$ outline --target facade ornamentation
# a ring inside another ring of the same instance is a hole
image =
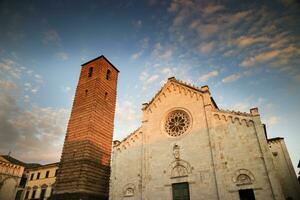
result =
[[[284,146],[283,140],[279,143],[278,138],[270,144],[270,152],[267,148],[265,126],[261,123],[258,109],[251,109],[250,113],[230,112],[220,110],[210,94],[208,86],[197,88],[182,83],[171,77],[164,86],[149,103],[143,104],[143,109],[142,125],[136,133],[131,134],[122,141],[115,143],[112,160],[112,172],[110,181],[110,200],[157,199],[205,199],[209,200],[218,199],[250,199],[279,200],[291,197],[298,200],[298,192],[294,191],[299,185],[295,176],[289,171],[293,166],[287,162],[289,157],[286,150],[286,155],[281,150]],[[279,167],[274,169],[272,162],[280,166],[287,166],[279,170],[282,178],[280,183],[276,177]],[[278,157],[272,156],[271,152],[278,152]],[[279,160],[280,156],[286,157]],[[283,191],[281,185],[285,187]],[[272,160],[271,156],[277,161]],[[295,184],[291,181],[295,180]]]
[[[234,174],[233,178],[233,182],[237,184],[235,185],[244,185],[251,184],[253,183],[255,179],[253,175],[249,170],[245,169],[241,169],[237,170]]]
[[[172,178],[177,177],[188,176],[188,172],[186,168],[184,166],[180,165],[176,165],[173,169],[171,173],[171,177],[174,177]]]
[[[189,163],[185,161],[180,159],[180,146],[176,144],[173,147],[173,154],[175,161],[174,160],[171,164],[171,178],[181,177],[186,176],[188,176],[189,173],[191,173],[191,168]]]
[[[134,194],[134,189],[132,188],[127,188],[125,192],[125,196],[128,197],[129,196],[133,196]]]
[[[249,176],[245,174],[240,174],[237,178],[237,185],[241,185],[252,184],[252,182]]]
[[[180,147],[178,145],[174,145],[173,150],[173,155],[175,159],[176,160],[180,160]]]
[[[134,184],[130,183],[129,183],[125,185],[124,188],[123,193],[125,198],[126,197],[130,197],[134,196],[135,191],[135,187]]]
[[[165,123],[165,130],[169,136],[176,137],[180,136],[186,132],[190,126],[190,119],[189,115],[185,112],[181,110],[175,110],[177,111],[173,111],[169,114]]]

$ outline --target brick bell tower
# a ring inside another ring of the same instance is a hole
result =
[[[108,199],[109,189],[110,165],[112,146],[117,87],[117,82],[119,70],[115,67],[102,55],[82,65],[80,76],[76,91],[71,114],[69,121],[56,182],[51,199],[60,200],[96,200]]]

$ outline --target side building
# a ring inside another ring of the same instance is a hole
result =
[[[272,138],[268,139],[268,143],[271,153],[272,153],[273,161],[277,174],[280,183],[285,197],[287,200],[296,199],[300,197],[299,192],[300,194],[299,187],[299,183],[294,169],[287,149],[284,140],[284,138],[278,137],[274,138]]]
[[[24,166],[22,165],[23,163],[13,158],[8,155],[1,155],[0,158],[0,200],[13,200],[15,199],[18,187],[21,181],[22,176],[24,171]]]
[[[31,168],[26,170],[27,181],[25,187],[24,191],[22,195],[22,200],[35,199],[45,200],[49,198],[51,196],[56,179],[56,177],[58,170],[59,163],[50,163],[52,164],[48,164],[36,167]]]

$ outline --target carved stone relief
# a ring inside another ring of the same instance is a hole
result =
[[[253,175],[249,170],[245,169],[240,169],[236,171],[233,176],[233,182],[237,184],[235,185],[245,185],[252,184],[255,180]]]
[[[191,173],[191,169],[192,169],[190,165],[187,161],[182,160],[180,157],[180,146],[176,144],[173,147],[173,152],[174,160],[170,165],[170,174],[171,178],[187,176]]]

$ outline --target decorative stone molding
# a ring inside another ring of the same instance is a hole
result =
[[[172,77],[168,79],[168,80],[148,103],[143,103],[142,108],[142,110],[147,112],[147,114],[152,113],[152,109],[157,107],[159,103],[161,103],[166,96],[167,96],[166,93],[179,92],[177,93],[183,94],[192,98],[197,98],[195,99],[199,100],[202,94],[208,92],[210,95],[208,86],[204,86],[200,88],[182,81],[178,80],[173,77]]]
[[[192,168],[190,164],[186,161],[182,160],[176,160],[171,163],[169,167],[170,169],[170,174],[169,174],[171,178],[175,178],[180,177],[187,176],[192,173]]]
[[[245,116],[251,117],[254,116],[250,113],[235,111],[231,110],[233,111],[221,109],[215,109],[217,110],[213,110],[216,112],[228,114],[234,115]]]
[[[239,116],[227,114],[221,113],[216,113],[215,111],[214,115],[213,113],[214,119],[218,120],[222,120],[228,122],[241,124],[240,125],[252,126],[254,125],[254,121],[250,118],[245,118],[245,116]]]
[[[135,192],[135,185],[133,183],[129,183],[125,185],[123,189],[123,196],[126,197],[130,197],[134,196]]]
[[[176,137],[183,135],[189,128],[190,126],[190,121],[191,121],[189,116],[185,111],[181,110],[176,110],[171,112],[170,112],[165,120],[164,125],[165,130],[169,136]]]
[[[139,127],[139,128],[130,134],[125,138],[121,141],[116,140],[115,142],[114,140],[114,148],[118,149],[117,150],[117,152],[121,152],[121,151],[125,150],[135,143],[137,141],[141,139],[142,133],[140,130],[141,127]]]
[[[233,176],[233,179],[232,179],[234,183],[238,186],[243,185],[247,185],[252,184],[255,180],[254,176],[249,170],[245,169],[240,169],[236,171]]]
[[[175,107],[167,111],[162,118],[160,123],[161,133],[166,135],[167,137],[174,138],[174,139],[182,137],[189,133],[192,128],[193,123],[193,119],[191,114],[187,109],[179,107]]]
[[[173,154],[175,161],[172,162],[169,167],[170,171],[170,177],[173,178],[183,177],[187,176],[192,173],[192,168],[190,164],[188,162],[181,159],[180,158],[180,146],[176,144],[173,147]]]
[[[273,144],[280,143],[282,139],[283,140],[285,139],[281,137],[276,137],[274,138],[270,138],[267,140],[268,144]]]

